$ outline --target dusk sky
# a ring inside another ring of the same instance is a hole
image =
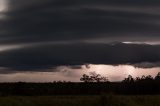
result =
[[[0,82],[12,82],[16,81],[37,82],[48,82],[56,80],[78,81],[83,74],[93,72],[101,74],[107,77],[112,81],[119,81],[130,75],[134,77],[145,75],[150,75],[155,76],[160,70],[160,0],[0,0]]]

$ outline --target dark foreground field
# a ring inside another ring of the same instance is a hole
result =
[[[0,97],[0,106],[160,106],[160,95],[154,95],[132,96],[117,96],[113,95],[105,96],[107,95],[103,95],[99,96],[12,96]]]
[[[124,81],[120,82],[84,82],[86,83],[80,82],[64,82],[42,83],[27,83],[23,82],[13,83],[0,83],[0,106],[160,106],[160,73],[157,81],[157,79],[153,79],[150,77],[134,80],[132,78],[128,78]]]

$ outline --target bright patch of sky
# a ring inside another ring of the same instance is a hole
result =
[[[7,73],[0,74],[0,82],[20,82],[18,81],[27,82],[45,82],[62,81],[66,81],[79,82],[80,77],[84,74],[89,74],[93,72],[94,72],[101,75],[106,77],[111,81],[120,81],[127,77],[128,75],[132,75],[134,78],[139,77],[140,77],[143,75],[148,76],[146,75],[150,75],[154,77],[156,76],[159,71],[160,73],[160,67],[148,68],[142,69],[144,68],[136,68],[130,65],[120,65],[116,66],[108,65],[99,65],[90,64],[86,66],[86,65],[81,66],[81,68],[72,68],[69,66],[60,66],[55,69],[51,69],[45,72],[15,72],[7,74]]]

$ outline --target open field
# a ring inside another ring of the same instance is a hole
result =
[[[107,95],[103,95],[99,96],[10,96],[0,97],[0,106],[160,106],[160,95],[155,95],[131,96],[117,96],[113,95],[105,96]]]
[[[104,82],[98,83],[71,83],[73,82],[65,83],[24,83],[21,82],[17,83],[0,83],[0,96],[41,96],[64,95],[77,95],[75,96],[82,95],[95,95],[108,94],[112,93],[118,95],[160,95],[160,83],[159,81],[157,82],[136,82],[130,83],[116,82],[102,83]]]

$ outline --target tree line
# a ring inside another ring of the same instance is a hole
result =
[[[85,74],[84,73],[80,79],[80,81],[88,83],[91,82],[98,82],[96,83],[101,82],[110,82],[107,77],[105,77],[99,74],[97,74],[94,72],[92,73],[90,73],[90,75]],[[122,81],[123,82],[128,82],[129,83],[136,82],[151,81],[160,81],[160,71],[154,78],[150,75],[146,76],[143,75],[142,77],[138,77],[134,78],[130,75],[127,75],[129,76]]]
[[[27,83],[23,82],[11,83],[0,83],[0,96],[21,95],[33,96],[50,95],[96,95],[103,94],[103,93],[107,94],[114,93],[112,94],[133,95],[139,95],[143,94],[150,95],[155,95],[160,94],[160,73],[157,74],[154,78],[151,76],[145,76],[134,78],[130,75],[122,81],[120,82],[110,82],[107,77],[105,77],[99,74],[93,73],[92,73],[88,75],[87,74],[81,75],[83,76],[79,79],[83,82],[70,82],[62,81],[47,83]]]

